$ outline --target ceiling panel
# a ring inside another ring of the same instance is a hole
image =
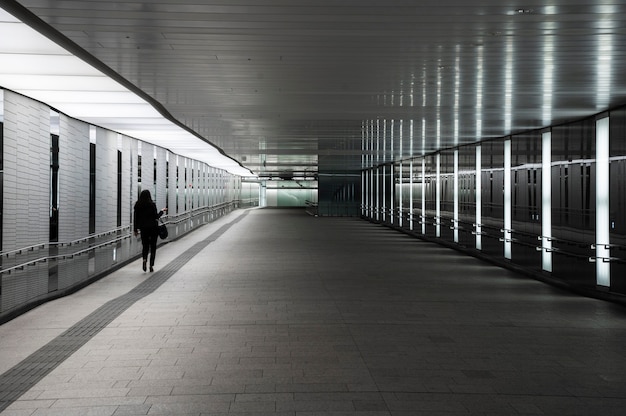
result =
[[[383,1],[364,0],[144,0],[122,1],[100,0],[20,0],[20,4],[162,104],[178,120],[260,175],[284,172],[346,172],[362,169],[364,125],[389,139],[378,160],[400,159],[452,146],[524,131],[590,115],[626,102],[626,47],[626,5],[621,1],[546,0],[540,4],[493,0]],[[400,137],[404,144],[400,153]]]

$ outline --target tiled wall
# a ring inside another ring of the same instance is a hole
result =
[[[170,232],[170,238],[175,238],[199,224],[215,218],[238,206],[235,197],[240,194],[232,190],[225,192],[224,187],[241,186],[240,181],[224,171],[212,168],[203,163],[176,155],[165,149],[59,114],[59,212],[59,246],[50,243],[51,110],[47,105],[7,90],[2,90],[3,123],[3,169],[2,254],[34,245],[41,246],[35,250],[3,256],[0,266],[0,321],[41,301],[71,290],[137,255],[140,251],[140,242],[131,234],[132,211],[140,189],[149,189],[159,209],[168,205],[170,214],[176,223]],[[89,233],[90,199],[90,142],[95,141],[96,156],[95,171],[95,233]],[[118,227],[118,150],[121,154],[121,228]],[[204,182],[197,173],[203,171],[212,172],[214,180]],[[138,153],[142,155],[141,186],[138,182]],[[215,210],[209,206],[228,202],[228,207]],[[88,249],[91,244],[108,243],[97,250]],[[80,239],[84,242],[70,246],[66,243]],[[201,211],[191,214],[192,197],[194,209]],[[221,189],[208,189],[207,186],[215,186]],[[178,182],[176,176],[177,164],[179,175]],[[80,255],[72,254],[87,249]],[[169,158],[169,176],[166,170]],[[11,267],[25,265],[17,269]]]
[[[4,95],[4,190],[3,227],[3,250],[33,245],[48,239],[49,227],[49,190],[47,185],[50,179],[50,109],[44,105],[17,94],[6,91]],[[41,184],[47,184],[42,189]]]
[[[89,202],[88,194],[89,190],[89,125],[61,114],[60,127],[59,148],[59,241],[72,241],[83,237],[88,234]],[[47,187],[41,187],[43,192],[48,193]]]

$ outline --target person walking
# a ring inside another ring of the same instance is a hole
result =
[[[158,234],[158,219],[168,210],[164,207],[161,211],[157,211],[156,205],[152,200],[149,190],[143,190],[140,194],[138,199],[134,206],[134,235],[137,236],[140,232],[142,245],[143,271],[145,272],[147,268],[148,253],[150,253],[150,272],[154,271]]]

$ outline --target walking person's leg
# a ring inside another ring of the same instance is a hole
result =
[[[149,241],[150,247],[150,272],[152,272],[154,267],[156,254],[158,237],[156,232],[155,232],[150,235],[150,243]]]
[[[150,248],[150,234],[147,229],[142,229],[140,233],[141,237],[142,247],[142,257],[143,261],[142,265],[143,271],[146,271],[146,267],[148,256],[148,255]]]

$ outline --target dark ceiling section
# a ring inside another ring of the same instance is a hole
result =
[[[175,118],[260,175],[313,174],[317,172],[348,172],[360,169],[373,151],[383,161],[427,153],[443,148],[537,128],[593,114],[625,102],[626,7],[623,1],[555,0],[529,4],[499,0],[380,1],[366,0],[145,0],[123,1],[99,0],[21,0],[21,4],[163,105]],[[386,139],[383,144],[371,150],[361,140],[365,133]]]

